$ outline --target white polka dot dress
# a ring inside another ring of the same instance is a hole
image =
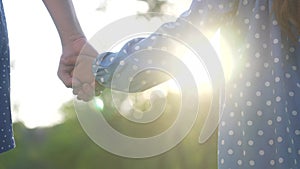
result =
[[[272,0],[260,0],[252,1],[243,0],[238,2],[237,13],[230,23],[222,27],[222,35],[226,38],[235,37],[234,42],[230,41],[237,64],[235,68],[233,77],[227,87],[228,95],[224,114],[219,129],[219,168],[224,169],[246,168],[285,169],[296,169],[300,168],[300,136],[299,132],[300,126],[300,117],[298,113],[300,109],[300,73],[299,69],[300,63],[300,41],[293,44],[286,36],[282,34],[279,26],[274,16],[269,14],[272,10]]]
[[[227,97],[224,112],[219,126],[218,157],[218,165],[219,169],[300,169],[300,163],[300,43],[300,39],[298,36],[298,42],[292,43],[290,39],[281,32],[279,25],[272,12],[272,0],[194,0],[189,10],[183,13],[181,17],[188,21],[205,33],[207,30],[214,31],[220,28],[222,37],[227,40],[228,44],[231,49],[235,64],[232,77],[226,87]],[[153,35],[145,39],[136,40],[132,45],[126,46],[118,53],[115,54],[107,53],[99,58],[94,66],[98,81],[108,87],[110,82],[110,72],[113,72],[115,67],[111,65],[121,64],[120,60],[114,63],[109,61],[120,58],[126,58],[123,54],[131,50],[138,50],[145,49],[156,46],[164,46],[166,50],[173,50],[168,42],[160,43],[164,41]],[[189,32],[179,20],[175,22],[167,24],[168,30],[164,29],[164,31],[171,31],[182,28],[180,35]],[[155,79],[164,79],[154,75],[149,81],[155,81]]]
[[[1,70],[0,77],[0,153],[2,153],[11,149],[15,147],[15,145],[13,135],[11,116],[10,101],[10,68],[9,51],[7,33],[6,26],[5,17],[2,4],[2,1],[0,0],[0,15],[1,19],[0,26],[0,35],[1,33],[0,40],[0,72]]]

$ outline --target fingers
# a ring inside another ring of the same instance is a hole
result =
[[[105,88],[105,87],[101,85],[96,82],[97,83],[88,84],[86,83],[79,87],[75,88],[73,88],[73,94],[76,95],[78,100],[82,100],[87,102],[93,99],[95,97],[93,96],[98,96],[102,94],[102,93]]]
[[[59,68],[57,74],[59,78],[64,84],[66,87],[71,88],[72,86],[72,75],[71,73],[73,69],[71,66],[65,66],[59,65]]]
[[[75,63],[76,64],[78,57],[79,53],[72,53],[74,54],[70,54],[66,55],[68,54],[63,54],[60,59],[60,64],[62,65],[74,67]]]
[[[89,66],[90,68],[93,60],[93,59],[90,58],[86,56],[83,56],[79,58],[78,62],[76,62],[74,59],[74,63],[68,62],[72,60],[72,59],[67,62],[63,59],[60,61],[58,70],[57,74],[60,79],[65,85],[65,86],[69,88],[73,86],[75,88],[81,85],[81,82],[79,81],[85,82],[90,81],[88,80],[92,79],[92,75],[89,74]],[[77,64],[76,66],[75,61]]]
[[[92,100],[94,96],[94,88],[89,84],[83,84],[81,88],[78,90],[79,89],[75,89],[74,88],[73,93],[77,93],[77,99],[82,100],[87,102],[88,101]]]
[[[80,90],[82,89],[80,87],[74,88],[73,86],[73,95],[78,95]]]
[[[94,88],[95,90],[94,83],[94,77],[91,71],[90,71],[95,57],[99,54],[98,53],[91,44],[89,44],[85,38],[79,38],[71,43],[70,43],[63,46],[63,53],[60,59],[59,66],[57,74],[60,79],[65,85],[67,87],[73,89],[73,94],[80,100],[88,101],[92,99],[95,93]]]
[[[105,87],[100,84],[96,81],[93,83],[93,86],[95,90],[95,96],[97,96],[101,95],[103,91],[105,88]]]

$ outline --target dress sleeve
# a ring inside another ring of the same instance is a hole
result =
[[[173,51],[178,48],[177,44],[174,40],[174,38],[166,38],[171,35],[179,39],[183,37],[188,37],[193,44],[193,39],[200,38],[200,37],[194,34],[192,29],[196,29],[205,35],[209,32],[214,32],[222,25],[229,21],[236,12],[237,4],[238,0],[193,0],[193,1],[189,9],[179,16],[176,21],[163,24],[158,30],[146,38],[138,38],[131,40],[124,45],[120,51],[115,53],[109,52],[103,53],[98,56],[94,62],[92,70],[98,83],[105,87],[120,91],[133,92],[140,92],[146,90],[170,79],[170,76],[158,71],[145,71],[145,74],[138,74],[134,77],[130,77],[124,76],[124,72],[128,72],[129,69],[137,69],[143,66],[145,62],[158,63],[162,63],[162,58],[158,56],[155,56],[154,51],[151,59],[140,59],[137,53],[143,54],[141,51],[157,49],[164,51]],[[119,82],[123,82],[130,81],[130,90],[124,86],[116,85],[112,83],[113,78],[119,79]],[[171,62],[164,60],[167,64],[171,64]]]

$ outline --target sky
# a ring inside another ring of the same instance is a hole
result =
[[[12,115],[14,121],[21,121],[29,128],[51,126],[62,122],[63,119],[58,109],[66,102],[74,99],[71,89],[67,89],[58,78],[56,74],[61,52],[61,47],[59,38],[54,25],[48,13],[41,0],[3,0],[8,26],[11,54],[11,63],[12,67],[11,74],[11,93]],[[81,25],[88,39],[92,37],[99,30],[106,25],[122,17],[136,14],[139,11],[147,11],[147,5],[143,2],[139,2],[135,0],[110,0],[108,4],[105,12],[95,10],[105,2],[105,0],[73,0],[74,5]],[[172,0],[173,6],[169,6],[166,10],[176,16],[188,8],[189,2],[185,0],[181,1]]]

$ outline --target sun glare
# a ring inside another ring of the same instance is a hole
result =
[[[63,121],[59,109],[61,105],[69,100],[73,97],[71,92],[64,87],[55,74],[59,60],[60,50],[59,40],[52,21],[47,12],[44,8],[41,2],[30,3],[30,7],[37,10],[31,11],[26,11],[28,3],[19,2],[23,4],[15,7],[16,0],[6,0],[6,9],[10,32],[15,32],[10,34],[10,45],[12,53],[12,61],[16,61],[15,67],[12,71],[12,98],[13,106],[17,107],[13,115],[16,121],[23,121],[27,127],[33,128],[41,126],[49,126],[54,125]],[[114,0],[109,1],[104,12],[95,10],[99,4],[99,0],[93,0],[88,2],[81,0],[79,1],[74,1],[74,5],[85,32],[88,37],[92,36],[102,27],[117,20],[119,18],[136,14],[137,9],[141,12],[147,11],[148,7],[145,2],[133,0],[126,1]],[[186,63],[193,74],[202,91],[211,91],[208,75],[202,63],[194,57],[188,57],[189,53],[184,53],[182,60]],[[53,28],[48,33],[39,32],[33,27],[29,29],[20,28],[20,19],[21,15],[16,15],[16,10],[20,13],[25,13],[24,17],[31,18],[32,23],[26,25],[35,25],[38,20],[40,30],[48,30],[51,24]],[[225,52],[225,57],[219,57],[224,65],[224,70],[226,79],[230,78],[232,61],[228,53]],[[158,86],[167,91],[179,91],[177,84],[173,79],[162,85]],[[220,45],[220,36],[218,32],[211,41],[217,52],[221,49],[226,51],[226,47]],[[98,110],[102,111],[105,107],[102,98],[95,98],[91,103]],[[37,64],[33,67],[27,65],[32,65],[32,60],[39,60],[42,53],[44,58],[54,58],[49,60],[46,65],[42,64]],[[189,2],[179,2],[183,4],[178,6],[178,13],[183,8],[189,4]],[[143,96],[148,99],[149,94],[145,93]],[[24,47],[24,44],[33,44],[28,46]],[[35,35],[29,39],[28,35]],[[39,81],[48,82],[40,84]],[[56,92],[50,92],[55,88]],[[34,82],[32,83],[23,83],[25,82]],[[37,12],[42,14],[36,15]],[[44,25],[45,29],[41,29]]]
[[[206,69],[204,63],[201,62],[194,53],[186,48],[187,49],[179,48],[178,49],[177,54],[180,55],[179,57],[182,61],[189,69],[193,75],[195,81],[196,81],[199,91],[200,89],[199,93],[210,93],[212,89],[209,74]],[[229,80],[232,73],[233,60],[230,54],[230,51],[225,41],[221,39],[220,32],[221,31],[217,31],[210,39],[211,44],[215,50],[219,58],[223,68],[225,79],[227,81]],[[180,92],[176,82],[175,80],[171,80],[169,81],[168,81],[167,85],[163,85],[169,90],[173,92]]]
[[[104,104],[102,99],[98,97],[94,97],[93,103],[94,103],[96,109],[102,111],[104,108]]]

